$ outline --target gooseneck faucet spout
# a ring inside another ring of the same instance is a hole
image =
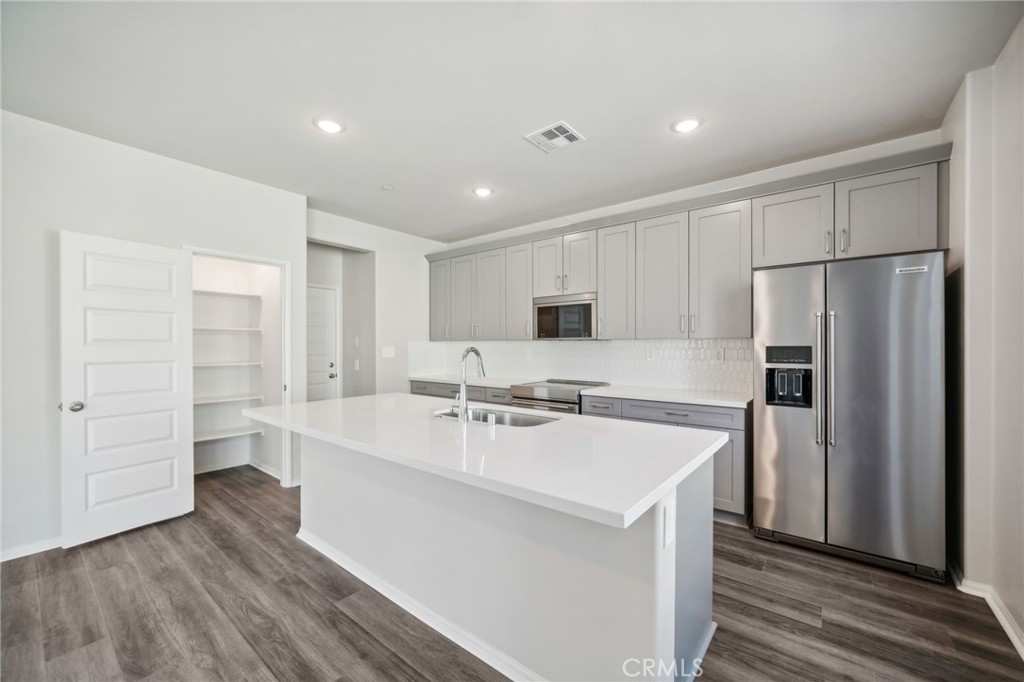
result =
[[[477,358],[478,374],[481,377],[485,376],[484,367],[482,357],[478,349],[474,347],[467,347],[462,355],[461,364],[461,380],[458,410],[460,423],[466,423],[468,419],[466,375],[466,363],[467,357],[471,354],[475,354]]]

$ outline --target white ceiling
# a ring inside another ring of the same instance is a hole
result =
[[[441,241],[456,240],[937,128],[964,74],[992,63],[1022,15],[1021,2],[776,4],[608,3],[313,4],[297,3],[2,3],[2,92],[4,109],[305,195],[314,208]],[[587,138],[587,142],[547,155],[526,143],[522,136],[563,119]],[[669,132],[670,122],[692,112],[706,117],[707,124],[689,137]],[[310,123],[317,115],[340,117],[349,125],[346,133],[329,138]],[[496,189],[494,196],[480,201],[469,190],[482,183]]]

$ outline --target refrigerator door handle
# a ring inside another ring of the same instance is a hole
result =
[[[823,383],[824,359],[824,324],[822,311],[815,313],[816,323],[817,345],[817,360],[815,370],[814,370],[817,377],[817,386],[816,390],[817,396],[815,419],[816,423],[816,444],[822,445],[824,437],[824,414],[822,410],[824,382]]]
[[[829,321],[828,340],[829,344],[828,367],[828,380],[829,386],[828,413],[829,417],[828,432],[829,446],[836,446],[835,421],[835,392],[836,388],[835,371],[835,341],[836,337],[835,330],[835,310],[829,312]]]

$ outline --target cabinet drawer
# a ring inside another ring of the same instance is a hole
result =
[[[703,426],[711,428],[741,430],[745,429],[745,410],[737,408],[719,408],[682,404],[647,401],[623,400],[621,414],[623,418],[695,426]]]
[[[582,413],[588,415],[600,416],[618,418],[622,417],[622,400],[618,398],[607,398],[591,396],[582,396]]]
[[[415,381],[410,382],[411,386],[410,392],[413,394],[424,395],[432,395],[432,386],[429,382]]]
[[[487,388],[485,392],[485,398],[486,402],[493,403],[507,404],[511,403],[511,396],[510,389],[494,388]]]
[[[436,383],[432,385],[432,395],[455,399],[459,393],[460,387],[458,384],[444,384]],[[467,400],[474,401],[485,401],[485,391],[483,387],[467,386]]]

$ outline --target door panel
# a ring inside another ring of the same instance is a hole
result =
[[[828,468],[828,543],[944,570],[945,566],[943,310],[944,263],[941,252],[829,264],[827,278],[829,312],[835,312],[834,357],[834,430],[830,432]],[[899,273],[899,268],[928,268]]]
[[[641,221],[636,224],[636,338],[677,339],[688,337],[687,313],[688,297],[688,213],[681,213],[673,215]]]
[[[450,314],[451,296],[450,279],[450,259],[430,263],[430,341],[451,339]]]
[[[825,542],[826,466],[824,441],[817,443],[817,431],[824,404],[822,392],[816,389],[823,384],[822,368],[818,360],[821,351],[816,314],[825,311],[825,265],[813,265],[786,269],[756,271],[753,276],[754,308],[754,526],[821,542]],[[809,346],[812,350],[812,409],[765,404],[767,367],[767,346]]]
[[[690,338],[749,338],[751,334],[751,236],[750,201],[746,200],[689,212],[689,332]]]
[[[338,316],[337,291],[333,288],[310,286],[307,289],[307,400],[312,401],[339,398],[341,393],[339,375],[340,357],[337,334]]]
[[[193,507],[192,470],[192,298],[191,255],[185,251],[62,231],[60,299],[61,312],[62,480],[62,545],[68,547],[189,512]],[[71,409],[75,402],[83,404],[77,412]]]

